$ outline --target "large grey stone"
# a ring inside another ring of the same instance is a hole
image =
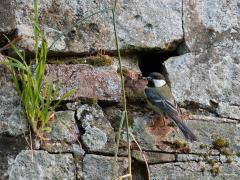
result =
[[[14,135],[18,135],[26,133],[28,130],[28,124],[26,118],[23,113],[22,109],[20,106],[20,100],[18,96],[17,92],[14,87],[14,85],[11,80],[11,75],[9,71],[2,65],[0,65],[0,134],[5,133],[5,134]],[[4,61],[5,57],[0,54],[0,62]]]
[[[239,179],[239,175],[240,175],[238,166],[231,164],[227,164],[219,165],[220,170],[219,174],[215,176],[211,172],[212,167],[206,164],[202,163],[191,162],[181,163],[177,162],[179,163],[170,163],[154,165],[150,165],[151,179],[158,180],[168,179],[171,180],[179,180],[184,179],[188,180],[197,179],[206,179],[210,180],[217,179],[228,179],[235,180]]]
[[[74,160],[72,154],[50,154],[46,151],[24,150],[19,153],[16,158],[14,163],[11,168],[9,176],[9,180],[15,180],[19,179],[26,180],[32,179],[39,180],[44,179],[48,180],[57,179],[70,179],[75,180],[76,178],[76,169],[74,164]]]
[[[217,103],[223,102],[235,105],[240,105],[240,98],[239,94],[240,90],[240,65],[238,60],[239,56],[237,50],[240,46],[240,41],[235,43],[232,41],[228,42],[227,39],[224,43],[228,43],[229,51],[221,47],[214,47],[206,53],[202,53],[197,55],[190,53],[176,57],[172,57],[165,62],[165,65],[171,85],[172,91],[178,103],[185,105],[191,102],[198,104],[204,107],[211,107],[211,101]]]
[[[240,20],[239,11],[239,2],[236,0],[229,1],[207,0],[197,0],[193,1],[189,0],[183,0],[183,21],[184,35],[186,44],[191,51],[203,52],[204,50],[209,48],[212,44],[216,43],[221,42],[223,38],[227,36],[231,38],[231,37],[238,38],[239,36],[239,18]]]
[[[90,151],[105,152],[113,152],[115,141],[114,139],[115,135],[112,127],[110,123],[104,115],[102,110],[100,106],[96,105],[89,105],[85,104],[80,106],[77,111],[77,117],[80,122],[82,127],[85,131],[84,133],[81,137],[83,143]]]
[[[115,50],[115,44],[111,10],[108,8],[112,8],[112,1],[106,0],[100,2],[87,0],[81,1],[76,0],[70,1],[55,0],[47,1],[39,0],[39,10],[46,34],[49,45],[62,33],[68,31],[65,35],[61,37],[52,50],[56,52],[68,52],[73,53],[86,52],[94,49]],[[183,37],[182,22],[182,1],[172,0],[156,1],[158,0],[142,1],[138,0],[133,2],[127,1],[118,1],[117,12],[117,27],[119,38],[123,48],[149,48],[169,50],[174,48]],[[5,32],[11,29],[18,29],[18,35],[23,35],[24,40],[18,43],[18,45],[31,51],[34,49],[32,35],[33,37],[33,28],[31,19],[33,16],[33,3],[25,0],[17,0],[7,3],[1,1],[0,7],[8,12],[8,14],[4,13],[0,20],[1,31]],[[108,9],[106,11],[91,17],[82,22],[78,27],[74,28],[70,32],[72,26],[77,25],[77,22],[98,11]]]
[[[200,146],[202,144],[207,145],[209,149],[212,145],[212,142],[217,138],[222,138],[228,141],[233,150],[236,151],[240,148],[240,144],[238,143],[240,138],[240,133],[239,126],[236,121],[230,119],[196,115],[189,116],[190,120],[184,121],[189,128],[197,137],[197,141],[192,142],[187,142],[182,134],[178,128],[173,128],[171,124],[167,123],[169,122],[167,119],[165,125],[157,115],[148,110],[148,111],[141,107],[137,108],[135,105],[133,113],[129,107],[129,116],[131,121],[132,127],[132,132],[143,150],[150,151],[176,152],[184,153],[188,152],[200,154],[202,153],[206,153],[206,149],[201,149]],[[186,148],[180,149],[172,147],[176,139],[183,143],[186,142],[187,144]],[[212,155],[218,154],[218,152],[211,150]],[[114,119],[119,121],[119,118]]]
[[[112,171],[113,173],[112,167],[114,158],[112,157],[103,156],[90,154],[86,154],[83,160],[83,178],[86,180],[108,180],[112,179]],[[127,174],[127,169],[128,165],[127,162],[127,158],[118,158],[118,163],[117,161],[116,169],[118,174],[116,175],[121,176]]]

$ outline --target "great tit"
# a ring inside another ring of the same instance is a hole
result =
[[[166,117],[174,122],[179,128],[187,140],[193,141],[197,140],[196,136],[192,133],[190,129],[184,124],[178,115],[178,109],[176,105],[175,101],[170,88],[167,84],[165,78],[162,74],[156,72],[152,72],[147,79],[148,80],[148,84],[144,91],[148,103],[153,110],[163,116]]]

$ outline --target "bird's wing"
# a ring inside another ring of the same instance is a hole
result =
[[[160,108],[160,110],[168,115],[173,116],[177,116],[178,114],[178,110],[177,110],[175,105],[170,102],[170,101],[165,98],[160,94],[159,94],[155,88],[147,88],[146,87],[145,92],[147,98],[151,103],[159,108]]]
[[[178,112],[176,108],[171,102],[167,100],[153,88],[146,88],[145,91],[145,93],[148,99],[152,104],[158,108],[169,117],[169,118],[173,120],[180,129],[187,140],[194,141],[198,139],[196,137],[192,132],[181,120],[178,116]]]

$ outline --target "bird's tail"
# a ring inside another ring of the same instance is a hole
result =
[[[192,141],[196,141],[197,139],[197,138],[192,132],[185,124],[185,123],[180,120],[177,116],[171,116],[170,118],[172,119],[179,128],[183,134],[186,139],[192,142]]]

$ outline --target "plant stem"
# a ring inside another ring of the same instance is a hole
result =
[[[39,24],[38,15],[38,0],[34,0],[34,31],[35,47],[35,62],[37,66],[38,62],[38,30],[36,26],[37,25]]]
[[[122,92],[123,102],[123,110],[125,113],[125,117],[127,128],[127,132],[128,150],[128,172],[130,175],[132,171],[131,164],[131,145],[129,133],[129,126],[127,110],[126,94],[125,90],[125,86],[123,74],[122,67],[121,55],[119,47],[119,42],[117,34],[116,21],[115,13],[116,11],[117,0],[115,0],[114,3],[112,11],[113,21],[114,30],[115,42],[117,50],[118,56],[118,60],[120,73],[121,83]],[[132,178],[132,174],[129,178],[131,180]]]

